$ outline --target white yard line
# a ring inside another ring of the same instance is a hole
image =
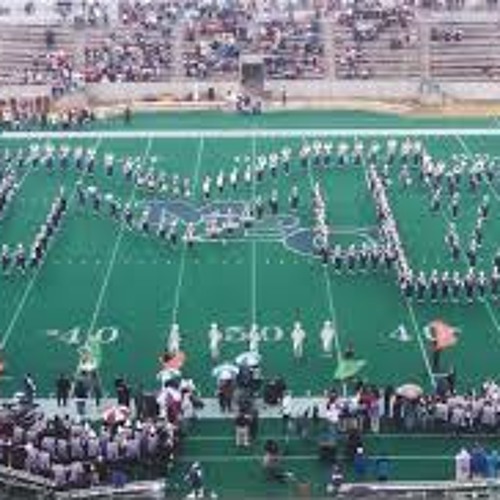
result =
[[[180,462],[192,462],[196,461],[204,463],[210,463],[247,462],[262,461],[262,455],[227,455],[187,455],[180,458]],[[450,455],[376,455],[369,458],[373,461],[381,458],[389,460],[393,462],[402,461],[431,461],[435,462],[450,461],[455,460],[455,456]],[[298,461],[318,461],[318,454],[311,454],[309,455],[284,455],[283,459],[285,462]]]
[[[253,134],[258,138],[271,138],[336,137],[393,137],[397,138],[413,136],[422,137],[451,136],[455,135],[468,136],[500,136],[500,129],[484,128],[379,128],[347,128],[317,128],[297,129],[285,128],[237,129],[219,129],[161,130],[156,129],[129,131],[124,130],[112,131],[80,131],[58,132],[53,131],[7,132],[0,134],[0,141],[4,138],[10,140],[42,139],[99,138],[127,139],[154,138],[248,138],[249,134]]]
[[[335,309],[329,274],[328,273],[328,267],[321,264],[322,268],[323,279],[324,281],[330,319],[335,328],[334,340],[337,362],[340,363],[342,359],[342,351],[339,336],[339,331],[337,327],[337,314]],[[308,176],[311,192],[314,188],[314,180],[312,172],[310,165],[307,166]],[[346,393],[346,387],[343,383],[343,392]]]
[[[119,249],[127,226],[125,219],[124,217],[121,222],[117,237],[115,242],[102,284],[98,296],[90,322],[87,331],[87,337],[92,334],[99,316],[102,306],[104,298],[108,289],[112,273],[115,267]],[[126,204],[132,205],[134,202],[138,186],[135,181]],[[151,136],[148,140],[145,151],[142,157],[142,164],[146,161],[150,153],[152,142]]]
[[[184,278],[187,252],[187,245],[185,242],[182,250],[178,275],[174,296],[174,303],[172,309],[171,320],[171,324],[177,323],[177,319],[180,302],[181,291]],[[204,137],[199,135],[199,143],[194,173],[193,188],[193,196],[197,196],[197,190],[198,186],[203,153],[204,149]]]
[[[421,329],[417,321],[416,316],[413,305],[411,303],[406,297],[402,300],[404,300],[413,328],[415,331],[420,352],[422,356],[426,370],[430,380],[434,389],[436,386],[436,381],[435,376],[432,370],[428,355],[420,333]]]
[[[44,265],[47,260],[47,255],[57,238],[52,238],[48,245],[45,257],[33,273],[18,303],[13,315],[0,344],[0,349],[4,350],[8,343],[15,328],[27,301]],[[77,184],[75,181],[75,186],[70,195],[68,202],[68,209],[70,208],[76,195],[77,188]],[[102,141],[102,137],[98,137],[96,144],[94,145],[94,149],[97,151]],[[85,173],[81,173],[80,178],[81,179]]]
[[[257,318],[257,243],[254,237],[251,240],[251,325],[256,324]],[[255,174],[256,156],[256,136],[255,131],[252,135],[252,204],[255,209],[256,189],[256,178]]]

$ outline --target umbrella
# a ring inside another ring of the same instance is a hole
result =
[[[108,424],[115,424],[125,422],[129,418],[130,412],[129,408],[125,406],[113,406],[104,410],[102,414],[102,419]]]
[[[222,363],[214,368],[212,371],[212,375],[219,380],[228,380],[233,378],[238,374],[239,369],[236,365],[229,363]]]
[[[335,371],[334,376],[335,380],[343,381],[351,378],[355,376],[366,364],[366,360],[346,359],[341,359]]]
[[[259,353],[250,351],[238,355],[235,359],[236,364],[242,366],[255,367],[259,365],[261,360],[261,357]]]
[[[180,370],[184,364],[186,359],[185,353],[181,351],[179,351],[173,356],[167,360],[164,361],[164,369],[167,369]]]
[[[181,377],[181,373],[180,370],[171,368],[167,368],[162,370],[158,373],[157,378],[161,381],[162,385],[166,384],[166,383],[179,378]]]
[[[414,400],[419,398],[423,393],[423,389],[419,386],[415,384],[409,383],[401,386],[396,389],[396,394],[397,394],[409,400]]]

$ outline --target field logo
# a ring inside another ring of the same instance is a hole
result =
[[[119,339],[119,330],[115,327],[102,327],[92,332],[87,333],[86,329],[80,326],[76,326],[68,330],[60,329],[49,329],[45,331],[46,336],[69,346],[81,347],[85,345],[89,340],[93,340],[102,345],[107,345],[114,344]]]
[[[223,332],[223,342],[230,343],[246,343],[250,341],[249,330],[247,327],[239,326],[229,326],[222,330]],[[278,326],[263,326],[258,329],[260,341],[265,342],[273,343],[282,341],[285,337],[284,330]]]

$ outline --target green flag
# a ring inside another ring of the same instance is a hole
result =
[[[97,336],[91,335],[87,341],[87,348],[91,358],[97,369],[99,368],[102,360],[102,352],[101,343]]]
[[[89,336],[81,350],[80,353],[79,371],[90,372],[97,371],[101,363],[102,357],[102,352],[101,343],[97,337],[93,335]]]
[[[358,374],[361,369],[366,365],[366,360],[358,359],[340,359],[336,369],[334,375],[335,380],[343,381],[353,377]]]

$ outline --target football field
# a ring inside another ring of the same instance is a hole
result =
[[[456,366],[459,387],[477,385],[487,377],[497,377],[500,352],[500,307],[491,298],[473,303],[421,303],[405,300],[399,291],[395,271],[335,272],[333,266],[325,267],[313,252],[310,186],[319,181],[325,195],[333,245],[374,244],[378,238],[376,212],[363,167],[352,165],[342,168],[302,170],[294,152],[290,175],[266,176],[262,182],[240,183],[235,191],[227,185],[221,194],[214,189],[210,200],[203,200],[200,186],[205,176],[231,172],[237,157],[251,161],[286,147],[296,152],[305,141],[360,141],[385,143],[388,138],[419,137],[431,155],[447,160],[454,154],[473,155],[477,153],[500,155],[499,130],[494,127],[471,128],[426,126],[371,128],[360,122],[360,128],[287,128],[241,127],[125,130],[117,124],[76,134],[62,132],[5,134],[0,137],[0,148],[15,151],[33,144],[92,148],[96,150],[96,173],[90,177],[73,168],[48,170],[24,165],[17,173],[19,189],[0,222],[0,243],[13,247],[21,241],[28,248],[60,187],[64,186],[69,199],[69,209],[40,266],[23,274],[15,271],[0,277],[0,344],[7,369],[0,388],[5,395],[18,388],[23,372],[35,373],[40,394],[50,395],[58,373],[74,374],[81,349],[91,336],[103,346],[100,374],[105,390],[111,393],[113,380],[120,375],[151,390],[157,387],[156,375],[171,325],[178,322],[187,359],[183,373],[195,380],[203,396],[212,397],[215,389],[208,340],[209,325],[215,321],[223,331],[220,361],[229,361],[248,348],[250,325],[258,324],[264,377],[284,376],[294,395],[318,395],[332,385],[337,360],[351,343],[358,358],[368,361],[362,377],[377,384],[416,382],[429,389],[434,381],[425,326],[439,318],[459,329],[459,343],[443,357],[443,370]],[[406,191],[398,186],[398,165],[393,167],[388,193],[407,255],[414,269],[465,270],[465,262],[453,263],[443,242],[450,216],[446,202],[439,213],[430,212],[428,192],[416,184]],[[478,193],[463,192],[457,228],[464,240],[472,230],[482,195],[489,194],[491,209],[477,266],[489,275],[494,254],[500,244],[500,178],[497,172],[494,182],[481,185]],[[112,153],[118,162],[127,156],[137,158],[143,167],[190,179],[191,197],[154,192],[125,180],[117,170],[111,178],[102,169],[105,155]],[[259,195],[266,204],[273,189],[279,196],[279,215],[266,214],[249,229],[214,241],[204,235],[205,218],[235,212]],[[132,205],[136,219],[147,209],[153,226],[149,234],[111,218],[104,202],[98,212],[77,202],[76,181]],[[175,246],[158,238],[154,230],[161,214],[179,219],[179,243]],[[290,333],[295,320],[300,319],[307,334],[304,357],[298,361],[293,355]],[[324,321],[333,320],[337,329],[332,356],[323,353],[319,334]],[[198,239],[191,249],[181,241],[186,223],[194,222]],[[292,185],[300,188],[299,210],[291,211],[288,198]]]

